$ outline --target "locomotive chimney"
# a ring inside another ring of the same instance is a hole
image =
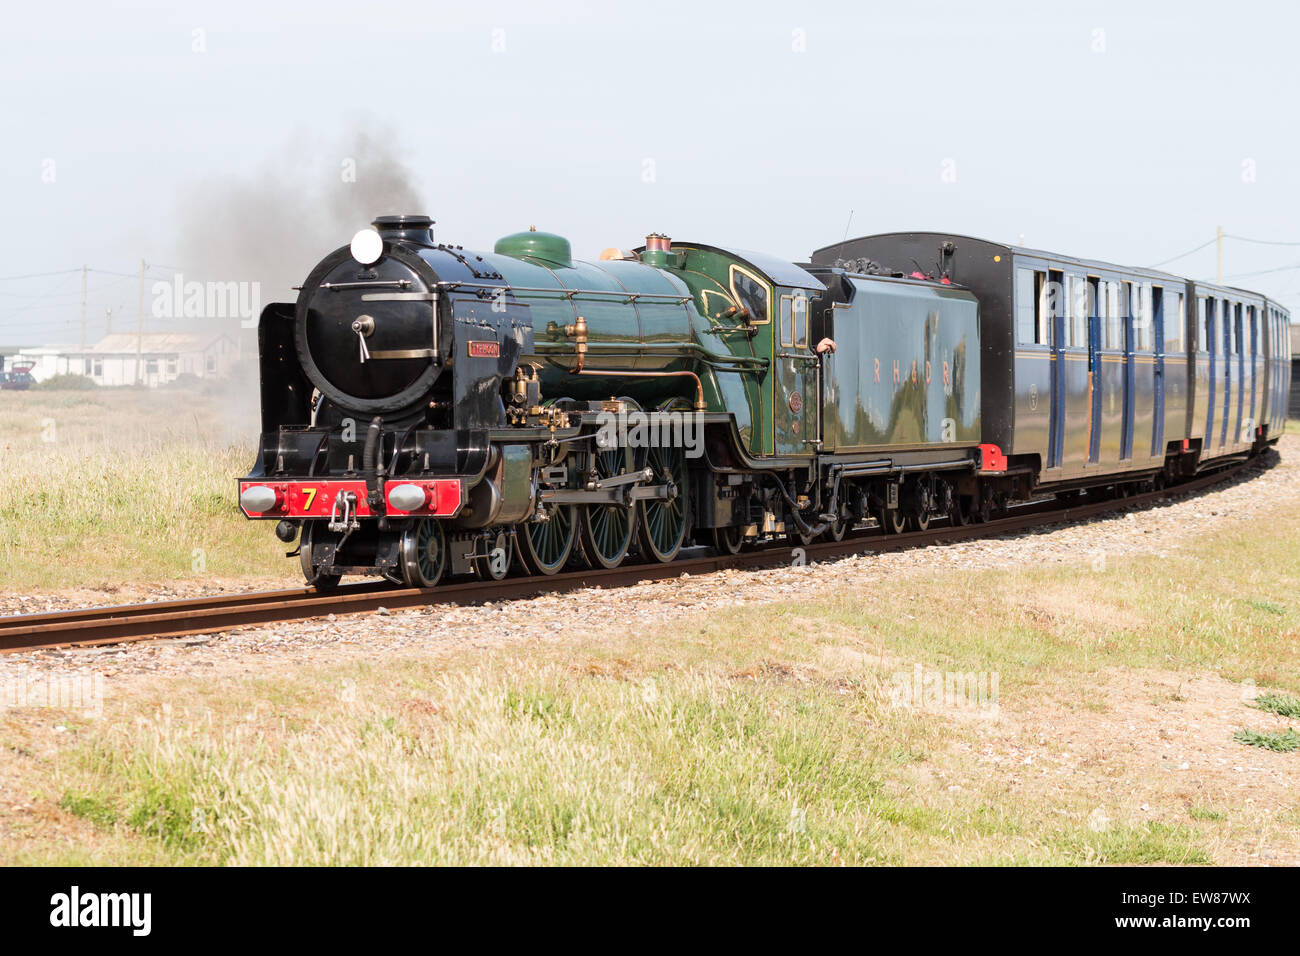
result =
[[[402,241],[414,244],[430,246],[434,244],[431,230],[435,221],[424,215],[384,215],[373,220],[372,225],[382,238],[388,241]]]

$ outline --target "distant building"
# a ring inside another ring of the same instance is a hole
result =
[[[79,347],[75,345],[49,345],[37,347],[24,347],[13,352],[8,359],[10,367],[30,363],[34,363],[29,373],[39,382],[60,374],[81,374]]]
[[[239,344],[227,334],[218,333],[180,333],[110,334],[84,351],[78,346],[54,345],[17,350],[10,360],[35,362],[31,373],[39,382],[61,374],[89,376],[99,386],[119,386],[139,383],[152,388],[173,381],[184,374],[202,378],[225,377],[239,357]]]

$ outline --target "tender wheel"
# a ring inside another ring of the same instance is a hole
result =
[[[300,563],[307,584],[321,591],[331,590],[338,586],[342,574],[336,573],[319,572],[312,564],[313,540],[315,522],[304,522],[301,530],[299,546],[300,552]]]
[[[563,568],[573,549],[576,536],[576,524],[573,506],[558,506],[552,510],[550,520],[543,522],[531,522],[525,525],[518,536],[519,554],[527,570],[532,573],[553,575]]]
[[[654,477],[650,480],[653,484],[672,483],[676,493],[669,500],[647,499],[639,503],[637,529],[639,543],[643,554],[664,564],[674,559],[686,538],[688,519],[686,492],[686,466],[683,450],[675,448],[648,448],[645,466],[651,468]]]
[[[420,588],[430,588],[435,586],[444,574],[447,563],[447,541],[441,522],[435,519],[422,519],[402,533],[399,544],[399,553],[403,579],[408,586]]]
[[[805,547],[811,544],[816,540],[817,536],[806,533],[793,526],[787,533],[787,537],[792,545]]]
[[[743,530],[739,525],[720,528],[714,528],[711,533],[712,545],[719,554],[735,555],[742,549],[744,541]]]
[[[928,530],[931,520],[931,514],[927,511],[922,513],[907,516],[907,525],[910,530],[922,532]]]
[[[593,567],[614,568],[622,563],[630,547],[634,529],[634,514],[631,508],[620,505],[584,505],[578,511],[580,538],[583,552]],[[593,473],[598,480],[624,474],[632,470],[634,464],[629,449],[611,449],[595,453],[593,461]]]
[[[966,526],[971,521],[969,510],[968,500],[966,497],[954,494],[952,498],[952,504],[949,512],[949,516],[952,526],[957,527]]]
[[[476,571],[480,577],[498,581],[504,579],[509,572],[514,550],[514,537],[505,530],[501,530],[486,540],[486,554],[476,556]]]
[[[900,534],[905,530],[907,522],[904,514],[896,509],[880,508],[875,516],[885,534]]]

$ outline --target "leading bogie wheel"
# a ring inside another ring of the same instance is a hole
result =
[[[447,542],[442,523],[436,519],[426,518],[416,522],[402,533],[399,542],[399,556],[401,573],[406,584],[411,587],[422,588],[433,588],[443,576],[447,565]]]
[[[331,590],[338,586],[341,579],[341,574],[318,571],[313,565],[313,542],[315,522],[304,522],[300,534],[299,548],[300,564],[307,584],[321,591]]]
[[[501,528],[484,539],[485,554],[476,555],[476,570],[480,578],[499,581],[505,578],[509,571],[513,556],[515,536]]]

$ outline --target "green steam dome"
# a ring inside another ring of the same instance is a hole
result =
[[[572,267],[571,243],[563,236],[532,229],[505,236],[497,241],[494,246],[494,253],[522,259],[527,258],[539,260],[545,263],[566,267]]]

